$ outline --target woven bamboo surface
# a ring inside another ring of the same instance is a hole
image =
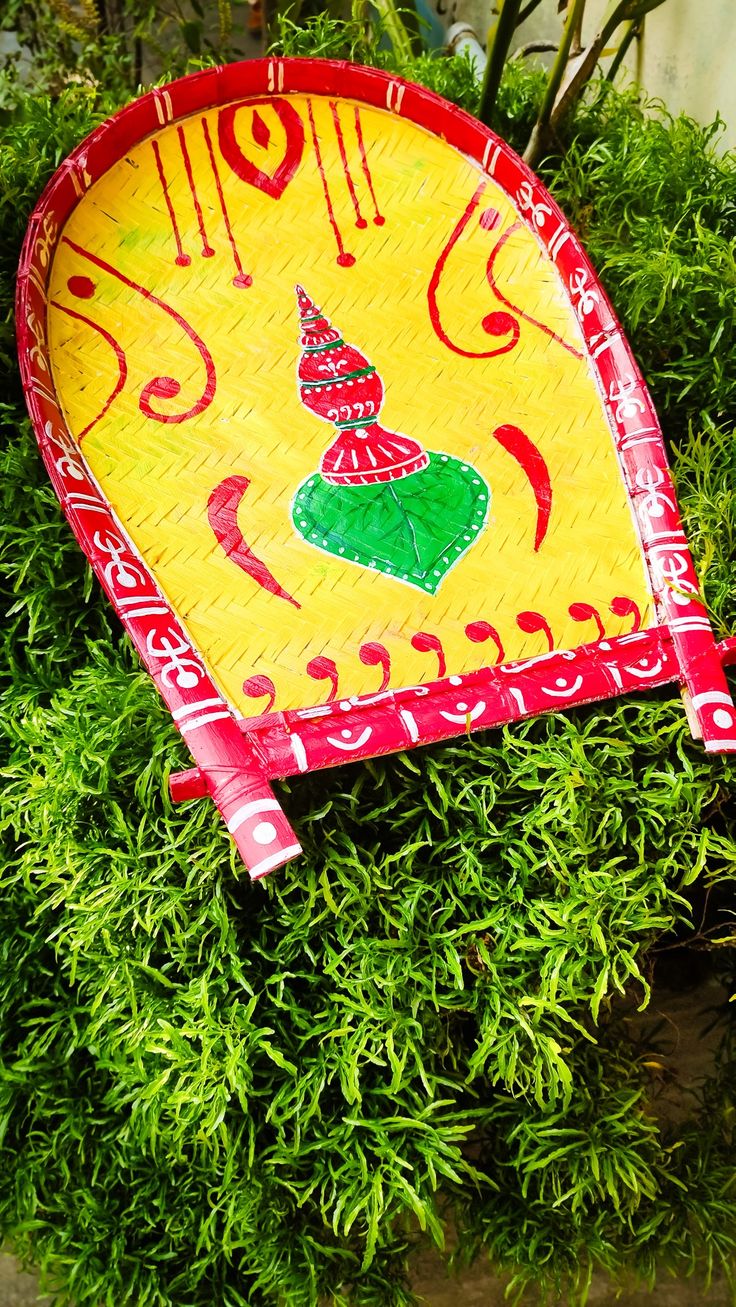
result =
[[[365,644],[382,645],[390,656],[392,686],[427,679],[427,642],[411,642],[417,632],[434,633],[442,642],[448,673],[463,674],[484,662],[465,630],[469,623],[489,622],[501,636],[506,660],[546,651],[547,635],[516,618],[527,611],[542,614],[556,648],[572,648],[600,634],[584,606],[604,616],[606,635],[630,631],[631,616],[610,606],[623,595],[639,610],[644,627],[652,622],[650,591],[611,433],[587,362],[578,321],[552,264],[511,200],[471,162],[426,131],[385,111],[299,95],[273,102],[244,103],[223,118],[216,109],[169,126],[134,148],[87,192],[68,220],[54,258],[49,289],[49,337],[55,385],[69,426],[102,489],[230,702],[247,716],[256,710],[243,685],[256,675],[272,681],[279,710],[322,703],[327,679],[315,658],[335,661],[342,695],[374,692],[377,668],[359,657]],[[482,528],[433,593],[304,538],[292,523],[292,503],[338,433],[304,403],[296,375],[302,358],[296,284],[381,377],[383,426],[475,472],[490,498]],[[521,429],[547,469],[553,499],[542,543],[534,536],[539,517],[528,475],[492,432],[505,425]],[[208,508],[213,493],[231,478],[232,522],[225,542],[216,538]],[[268,589],[227,552],[236,535],[274,581]],[[514,319],[519,341],[493,357],[476,357],[508,343]]]

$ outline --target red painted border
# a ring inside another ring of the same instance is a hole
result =
[[[21,370],[31,419],[54,487],[75,533],[194,756],[197,768],[178,779],[179,797],[209,792],[220,810],[253,877],[261,876],[300,852],[298,843],[268,785],[268,779],[402,749],[552,710],[675,681],[682,686],[691,727],[709,752],[736,751],[736,714],[722,668],[723,650],[715,644],[683,531],[659,425],[642,378],[609,303],[579,243],[546,190],[508,146],[474,118],[429,91],[378,70],[332,61],[267,59],[206,70],[148,93],[103,123],[65,160],[46,188],[31,217],[20,262],[17,292],[17,328]],[[242,726],[207,674],[185,631],[111,510],[65,425],[55,396],[46,344],[46,285],[53,254],[63,225],[87,189],[134,145],[168,123],[237,99],[289,93],[345,97],[389,111],[434,133],[474,161],[507,194],[556,267],[585,337],[589,363],[609,420],[656,603],[658,626],[649,631],[423,685],[284,714],[272,713]]]

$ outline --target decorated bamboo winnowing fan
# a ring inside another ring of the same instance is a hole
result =
[[[18,306],[20,352],[29,407],[50,475],[69,520],[191,749],[197,766],[172,783],[178,798],[211,794],[254,878],[298,854],[299,845],[270,788],[271,779],[392,751],[634,690],[679,682],[693,732],[710,752],[736,750],[736,712],[722,671],[735,642],[716,645],[698,590],[654,412],[620,328],[576,239],[543,187],[500,139],[434,94],[377,71],[318,61],[270,59],[205,71],[144,96],[96,130],[59,169],[31,219],[20,272]]]

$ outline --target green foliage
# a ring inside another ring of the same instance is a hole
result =
[[[174,809],[166,796],[168,771],[186,764],[186,751],[73,543],[37,457],[15,375],[4,388],[2,474],[5,689],[1,731],[5,857],[0,877],[0,1229],[46,1270],[62,1304],[163,1307],[408,1307],[410,1254],[427,1238],[442,1246],[454,1218],[461,1260],[488,1252],[520,1289],[529,1282],[583,1296],[591,1266],[653,1277],[658,1261],[681,1273],[733,1263],[736,1220],[732,1175],[734,1060],[728,1045],[704,1100],[708,1114],[674,1131],[655,1120],[650,1084],[618,1009],[648,1001],[652,943],[678,921],[687,929],[689,886],[700,876],[727,895],[736,876],[734,825],[726,804],[735,766],[690,742],[680,704],[670,691],[602,705],[283,785],[306,855],[259,886],[245,881],[219,818],[207,802]],[[735,196],[733,161],[712,155],[710,137],[685,121],[646,117],[631,98],[604,91],[581,111],[566,157],[548,163],[547,179],[581,231],[629,329],[671,438],[682,502],[714,620],[725,633],[736,619],[732,566],[736,500],[732,457],[733,383],[721,363],[731,340],[728,302],[709,269],[726,267]],[[1,356],[10,366],[12,275],[28,210],[56,164],[111,106],[92,88],[73,87],[55,100],[25,101],[6,131],[0,157]],[[500,88],[505,131],[517,142],[534,114],[540,82],[516,69]],[[413,71],[470,108],[477,93],[464,62],[423,59]]]
[[[171,78],[182,75],[201,63],[224,62],[261,52],[247,31],[248,0],[112,0],[37,0],[33,5],[24,0],[5,0],[0,18],[0,29],[16,33],[24,54],[9,62],[0,73],[0,103],[16,104],[25,92],[58,94],[71,83],[104,90],[104,94],[123,101],[138,89],[144,75]]]
[[[620,112],[621,99],[602,96],[586,110],[581,130],[554,171],[554,189],[573,224],[580,231],[641,357],[647,361],[647,376],[669,429],[708,414],[711,422],[736,423],[736,382],[730,362],[736,347],[736,155],[718,156],[709,146],[718,135],[719,123],[704,131],[686,117],[648,116],[631,95],[625,98],[629,113]]]
[[[328,12],[323,12],[306,21],[294,22],[290,9],[278,18],[274,40],[270,48],[273,53],[291,57],[306,56],[349,60],[356,63],[389,69],[426,86],[472,113],[476,113],[480,94],[476,71],[467,55],[451,58],[425,53],[409,60],[403,59],[384,39],[384,28],[380,15],[367,25],[355,19],[338,23]],[[522,94],[521,99],[526,103],[529,96]]]
[[[374,62],[378,43],[374,38],[376,31],[375,27],[366,25],[355,19],[344,22],[336,21],[329,12],[324,11],[305,21],[295,21],[290,10],[279,15],[276,38],[271,51],[290,57],[310,57],[344,59],[359,63],[370,64]]]

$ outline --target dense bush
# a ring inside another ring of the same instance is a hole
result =
[[[211,804],[170,807],[166,779],[188,756],[70,536],[39,460],[14,374],[2,392],[2,554],[5,597],[2,822],[7,850],[0,878],[0,1225],[20,1253],[46,1268],[62,1302],[157,1307],[306,1307],[319,1301],[365,1307],[408,1305],[412,1249],[456,1226],[461,1259],[485,1252],[524,1282],[584,1288],[591,1266],[652,1275],[659,1261],[680,1273],[733,1262],[736,1238],[731,1135],[735,1071],[728,1032],[705,1106],[676,1130],[656,1120],[647,1074],[617,1006],[648,1001],[652,943],[690,915],[689,888],[698,877],[727,901],[736,872],[733,818],[725,806],[735,767],[690,742],[681,705],[670,691],[529,722],[468,740],[284,784],[306,856],[255,887],[246,881]],[[653,390],[673,454],[683,508],[717,630],[735,629],[735,383],[726,366],[734,341],[735,160],[712,153],[712,134],[607,90],[580,109],[564,156],[547,162],[544,177],[578,228],[607,284]],[[7,119],[0,161],[2,359],[12,368],[12,276],[28,211],[56,164],[112,105],[82,85],[50,101],[25,99]],[[512,67],[503,92],[504,129],[514,142],[533,119],[537,82]],[[463,64],[422,59],[414,72],[472,108],[477,89]]]

